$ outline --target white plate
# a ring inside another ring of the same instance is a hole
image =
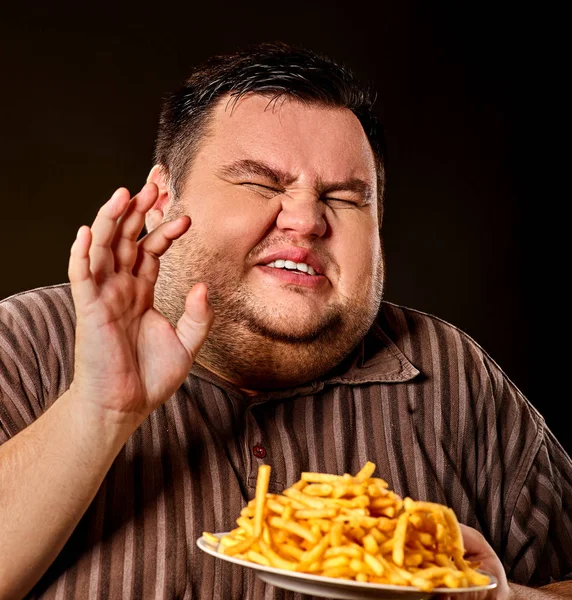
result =
[[[486,586],[453,589],[447,588],[436,588],[431,592],[424,592],[414,587],[364,583],[348,580],[325,577],[268,567],[220,553],[217,549],[202,537],[197,540],[197,544],[200,549],[215,557],[256,571],[256,575],[262,580],[277,587],[320,597],[330,598],[338,600],[355,600],[372,599],[426,600],[440,593],[451,593],[460,594],[466,592],[474,592],[494,589],[497,585],[496,579],[490,574],[491,583]],[[217,533],[216,537],[220,538],[227,533]]]

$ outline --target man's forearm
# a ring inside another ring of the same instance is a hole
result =
[[[111,421],[82,403],[69,391],[59,398],[46,413],[26,429],[0,447],[0,600],[22,597],[38,580],[58,555],[93,499],[112,463],[136,425]]]
[[[567,581],[563,582],[559,582],[548,585],[541,588],[532,588],[513,584],[509,584],[511,592],[510,600],[553,600],[572,599],[572,581]]]

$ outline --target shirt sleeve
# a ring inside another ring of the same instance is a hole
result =
[[[509,580],[526,582],[530,585],[542,585],[572,577],[572,461],[548,428],[544,427],[542,434],[542,442],[530,467],[524,484],[517,499],[510,523],[505,558],[505,564]]]
[[[0,302],[0,445],[34,422],[69,386],[73,373],[74,317],[70,293],[65,287],[56,286],[19,294]]]

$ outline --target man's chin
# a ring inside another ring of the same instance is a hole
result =
[[[336,337],[343,324],[341,315],[337,313],[324,316],[320,319],[295,317],[287,318],[282,317],[279,321],[269,319],[249,318],[243,323],[251,332],[272,341],[295,345],[300,344],[308,344],[316,342],[325,342]]]

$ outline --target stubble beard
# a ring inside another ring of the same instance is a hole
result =
[[[307,382],[331,370],[351,352],[370,328],[378,312],[383,293],[383,260],[373,272],[363,273],[364,289],[369,285],[370,293],[358,303],[356,299],[344,298],[330,305],[312,321],[293,323],[289,315],[282,314],[279,308],[265,305],[241,283],[234,274],[225,269],[225,256],[203,246],[190,230],[185,237],[177,242],[161,259],[161,268],[155,291],[155,306],[175,325],[183,312],[187,293],[194,284],[201,281],[207,284],[209,301],[214,309],[215,321],[197,359],[200,364],[242,388],[251,389],[275,389]]]

